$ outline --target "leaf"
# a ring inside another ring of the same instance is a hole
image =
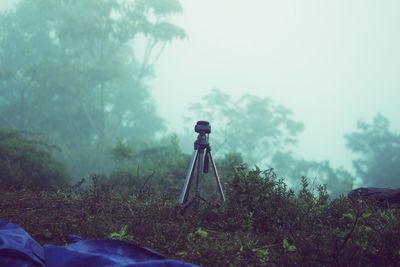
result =
[[[198,228],[195,233],[199,236],[203,238],[207,238],[208,234],[208,232],[201,228]]]
[[[353,221],[354,220],[354,216],[350,213],[344,213],[342,216],[342,218],[349,221]]]
[[[132,236],[127,234],[127,225],[123,225],[119,231],[120,232],[111,232],[113,233],[109,234],[109,238],[111,239],[128,240],[130,241],[134,239],[133,238]]]
[[[362,214],[362,218],[365,219],[366,219],[370,218],[371,214],[370,212],[365,212]]]
[[[291,252],[289,253],[295,252],[297,248],[295,248],[297,247],[291,244],[290,245],[288,241],[285,237],[285,239],[283,239],[283,247],[286,252]]]
[[[268,259],[269,253],[269,249],[265,248],[258,248],[251,250],[256,253],[258,258],[263,262],[265,263]]]

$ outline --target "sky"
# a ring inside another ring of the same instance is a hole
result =
[[[190,103],[198,102],[213,88],[218,88],[236,99],[247,93],[262,97],[268,97],[292,110],[295,118],[305,124],[305,128],[299,139],[295,154],[300,157],[311,160],[330,160],[335,167],[342,166],[351,170],[352,153],[345,147],[344,134],[355,130],[357,121],[361,119],[371,121],[375,114],[381,113],[391,121],[393,130],[399,131],[400,65],[400,1],[396,0],[301,0],[182,0],[183,13],[172,20],[185,29],[188,35],[186,40],[174,42],[167,47],[156,66],[156,78],[150,84],[159,112],[167,121],[167,127],[172,132],[180,132],[195,125],[185,125],[182,118]],[[0,0],[0,9],[10,7],[15,0]],[[213,129],[224,125],[212,125]]]
[[[0,0],[0,10],[4,10],[9,8],[13,6],[13,4],[17,1],[15,0]]]
[[[166,50],[156,66],[156,78],[152,83],[152,91],[161,114],[167,119],[169,129],[179,132],[184,128],[182,117],[190,103],[197,102],[214,87],[237,98],[246,93],[273,99],[277,103],[282,104],[294,111],[294,118],[306,124],[295,152],[296,155],[309,160],[330,160],[335,167],[342,166],[350,170],[353,156],[345,146],[344,134],[355,130],[357,121],[361,119],[369,121],[379,112],[390,119],[393,130],[399,131],[400,127],[399,113],[400,85],[400,1],[344,0],[292,0],[182,0],[183,14],[175,18],[174,22],[183,27],[188,35],[188,40],[173,42]]]

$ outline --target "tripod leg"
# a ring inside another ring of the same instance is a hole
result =
[[[187,173],[185,181],[181,194],[179,201],[180,204],[182,205],[186,203],[188,198],[192,181],[193,177],[194,168],[197,158],[198,160],[199,153],[198,155],[198,150],[195,150],[192,157]]]
[[[212,156],[211,151],[208,151],[209,155],[209,159],[210,158],[214,173],[217,183],[221,198],[222,201],[225,201],[225,198],[221,183],[216,166],[214,160]]]
[[[195,187],[195,195],[196,201],[198,201],[200,197],[200,188],[202,181],[202,175],[204,167],[204,158],[205,152],[204,154],[204,149],[199,148],[198,153],[197,172],[196,182]]]

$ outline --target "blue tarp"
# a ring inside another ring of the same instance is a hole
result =
[[[75,243],[69,244],[65,246],[47,245],[42,246],[38,243],[24,230],[20,227],[4,220],[0,220],[0,266],[3,267],[127,267],[150,266],[181,267],[193,267],[195,265],[180,261],[169,259],[151,250],[128,242],[117,240],[84,240],[75,236]]]

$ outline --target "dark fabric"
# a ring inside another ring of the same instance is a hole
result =
[[[381,206],[385,208],[400,208],[400,189],[379,188],[370,187],[366,188],[358,188],[351,191],[348,195],[349,199],[367,201],[374,202]]]
[[[45,266],[44,261],[44,252],[42,247],[34,240],[31,237],[28,233],[18,226],[3,220],[0,220],[0,266],[15,267],[40,267]]]
[[[191,264],[180,261],[169,259],[151,250],[128,242],[117,240],[83,240],[77,236],[71,236],[69,240],[76,242],[65,246],[48,245],[40,246],[28,233],[18,226],[0,219],[0,266],[15,267],[90,267],[126,267],[149,266],[184,267],[196,266]]]

